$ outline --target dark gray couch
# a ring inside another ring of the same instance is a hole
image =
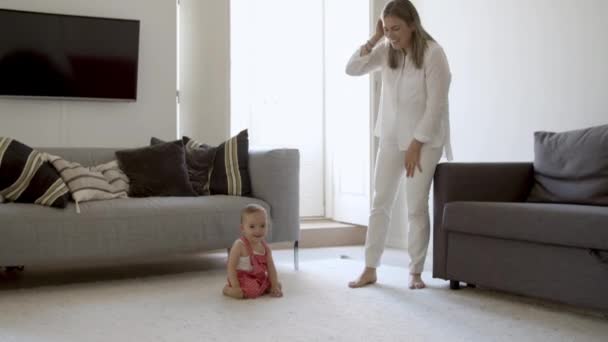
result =
[[[99,261],[138,257],[147,257],[199,252],[230,247],[239,234],[240,210],[249,203],[257,203],[267,208],[271,221],[270,230],[267,237],[268,242],[294,241],[296,248],[299,234],[299,151],[294,149],[250,150],[249,167],[253,197],[227,196],[220,195],[196,197],[152,197],[105,200],[80,203],[80,214],[76,212],[73,202],[64,210],[31,204],[9,203],[0,204],[0,266],[16,266],[76,261]],[[115,149],[107,148],[59,148],[41,150],[84,165],[96,165],[113,160]]]
[[[608,311],[608,206],[602,206],[546,203],[528,203],[526,199],[534,182],[533,163],[444,163],[437,166],[434,183],[433,277],[449,280],[451,288],[456,289],[463,282],[522,295],[542,298],[584,307]]]

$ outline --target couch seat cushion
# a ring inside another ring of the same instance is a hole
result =
[[[443,215],[443,228],[450,232],[457,232],[499,238],[583,248],[591,248],[608,250],[608,207],[563,204],[531,203],[481,202],[450,202],[445,207]]]
[[[18,260],[25,263],[43,263],[49,260],[59,261],[66,260],[86,260],[94,258],[113,258],[162,255],[191,252],[229,247],[240,234],[240,210],[249,203],[255,203],[264,206],[272,214],[267,203],[257,199],[235,196],[205,196],[203,197],[156,197],[117,199],[102,201],[93,201],[80,204],[81,214],[76,213],[73,202],[64,210],[60,211],[40,206],[12,203],[0,205],[0,259],[5,261]],[[272,225],[267,238],[272,239]],[[24,246],[16,251],[15,246]]]

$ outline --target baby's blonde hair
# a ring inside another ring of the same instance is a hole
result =
[[[267,218],[267,213],[265,208],[261,205],[255,204],[252,203],[245,206],[241,211],[241,223],[243,223],[245,218],[247,215],[259,212],[263,213]]]

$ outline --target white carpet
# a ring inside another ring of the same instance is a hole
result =
[[[550,305],[541,305],[522,298],[478,289],[449,290],[447,282],[427,279],[429,288],[421,291],[407,290],[406,285],[406,268],[383,266],[378,273],[381,284],[355,290],[347,289],[346,282],[363,267],[360,261],[332,258],[332,259],[301,262],[300,271],[295,271],[289,262],[277,264],[284,287],[285,297],[278,299],[267,297],[254,300],[237,301],[221,296],[221,289],[225,282],[225,271],[219,269],[133,278],[0,290],[0,341],[277,341],[606,341],[608,337],[608,320],[601,317],[569,311]]]

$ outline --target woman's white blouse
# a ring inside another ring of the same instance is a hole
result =
[[[357,49],[347,64],[346,73],[353,76],[363,75],[380,69],[382,76],[382,85],[378,116],[374,130],[374,134],[383,140],[396,142],[401,150],[406,150],[414,138],[430,147],[443,147],[446,158],[452,161],[452,154],[450,138],[448,93],[451,80],[451,75],[446,56],[440,45],[433,41],[429,41],[421,69],[417,69],[408,53],[402,67],[391,69],[388,65],[388,56],[389,44],[385,38],[382,42],[378,43],[370,53],[364,56],[360,56],[360,49]]]

